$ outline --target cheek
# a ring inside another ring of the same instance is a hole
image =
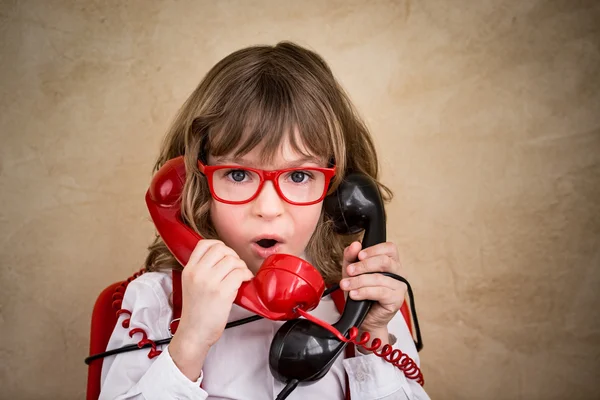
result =
[[[322,207],[322,203],[320,203],[315,205],[303,207],[296,210],[294,214],[295,227],[295,231],[298,236],[302,238],[302,242],[306,245],[314,232],[320,219]]]
[[[231,247],[237,236],[236,233],[236,226],[235,221],[240,221],[243,213],[243,207],[224,204],[213,200],[210,207],[210,217],[220,239]]]

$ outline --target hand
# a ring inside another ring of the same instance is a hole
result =
[[[198,242],[182,272],[182,310],[180,322],[176,333],[169,347],[170,355],[175,363],[185,375],[192,380],[197,380],[200,374],[204,360],[209,349],[220,337],[225,328],[232,304],[242,283],[253,278],[253,274],[235,252],[221,241],[204,239]]]
[[[405,284],[393,278],[379,274],[364,274],[368,272],[390,272],[402,276],[404,272],[399,260],[397,247],[392,243],[388,242],[375,245],[361,251],[362,246],[360,242],[354,242],[344,250],[342,275],[344,279],[340,282],[340,287],[349,294],[350,298],[357,300],[371,300],[375,301],[361,326],[359,331],[367,331],[373,335],[379,335],[385,332],[385,337],[376,336],[387,344],[387,326],[389,322],[396,314],[403,304],[407,288]]]

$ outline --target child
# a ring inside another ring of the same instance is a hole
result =
[[[387,242],[361,250],[361,243],[335,233],[318,197],[332,191],[349,171],[359,171],[377,179],[377,158],[370,135],[324,61],[317,54],[292,43],[280,43],[275,46],[250,47],[232,53],[212,68],[183,106],[165,140],[155,168],[162,166],[167,160],[184,155],[188,173],[182,197],[182,217],[201,237],[181,275],[183,304],[179,326],[169,346],[159,346],[150,359],[146,349],[106,358],[103,362],[101,399],[274,399],[285,385],[273,378],[268,365],[269,345],[281,322],[265,319],[225,330],[225,323],[253,315],[233,302],[240,285],[253,277],[266,257],[274,253],[292,254],[307,260],[319,270],[327,284],[339,283],[352,299],[375,301],[360,329],[405,352],[418,364],[418,357],[413,340],[399,310],[406,294],[406,286],[392,277],[364,272],[385,271],[403,275],[396,245]],[[406,378],[400,369],[364,350],[351,358],[338,357],[328,374],[310,385],[300,385],[287,399],[343,399],[349,389],[352,399],[424,399],[429,398],[417,381]],[[121,307],[132,312],[128,329],[121,325],[126,316],[122,314],[108,344],[109,349],[139,342],[139,338],[130,336],[131,328],[141,328],[151,340],[171,337],[173,282],[169,270],[181,268],[159,237],[150,245],[145,274],[128,284]],[[341,316],[328,295],[311,314],[333,324]],[[277,188],[271,180],[259,187],[257,174],[244,168],[268,170],[300,168],[280,175]],[[215,170],[210,186],[201,166],[233,165],[237,167]],[[334,168],[336,174],[327,188],[321,172],[312,168]],[[380,184],[385,200],[392,198],[389,190]]]

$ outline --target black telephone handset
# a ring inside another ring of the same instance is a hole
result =
[[[306,319],[294,319],[286,322],[277,332],[271,344],[269,358],[271,372],[279,381],[296,383],[317,381],[328,372],[334,361],[348,344],[339,340],[328,330],[317,324]],[[366,175],[354,173],[347,175],[334,194],[327,197],[324,202],[324,209],[333,221],[335,231],[340,234],[354,234],[365,230],[361,247],[366,248],[386,241],[385,215],[383,201],[376,182]],[[351,328],[360,326],[374,302],[368,300],[356,301],[348,298],[343,312],[338,322],[332,325],[345,336]]]

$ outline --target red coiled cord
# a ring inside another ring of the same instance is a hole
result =
[[[357,341],[358,329],[355,327],[350,328],[348,338],[344,337],[338,330],[331,325],[309,314],[298,307],[296,311],[305,318],[321,326],[329,331],[333,334],[340,340],[347,343],[352,343],[363,348],[395,366],[401,370],[407,378],[415,380],[422,386],[424,385],[424,378],[420,369],[411,357],[404,353],[399,349],[395,349],[387,343],[379,352],[375,351],[381,347],[382,342],[379,338],[375,338],[370,346],[366,346],[370,339],[370,334],[365,331]]]
[[[133,337],[134,334],[138,333],[142,333],[142,338],[137,345],[140,349],[147,345],[152,346],[147,357],[151,359],[161,354],[162,352],[161,350],[157,350],[156,345],[154,341],[147,338],[147,333],[141,328],[133,328],[129,333],[129,337]]]
[[[121,307],[125,291],[129,283],[146,272],[146,269],[141,269],[135,273],[120,284],[115,290],[112,296],[113,301],[112,306],[116,311],[117,318],[122,314],[126,314],[131,316],[131,312],[129,310],[123,309]],[[123,320],[122,326],[125,328],[128,328],[130,323],[130,318]]]
[[[370,339],[370,335],[367,331],[363,333],[357,341],[358,331],[357,327],[352,327],[349,331],[349,338],[345,339],[344,341],[353,343],[362,347],[368,351],[372,351],[376,355],[400,369],[404,373],[407,378],[415,380],[422,386],[424,385],[424,378],[420,369],[411,357],[404,353],[399,349],[394,349],[391,345],[387,344],[384,345],[380,352],[375,351],[380,348],[382,342],[379,338],[375,338],[370,346],[366,346]]]
[[[137,278],[146,272],[146,269],[141,269],[119,285],[115,290],[115,292],[112,297],[113,301],[112,306],[116,311],[117,319],[120,315],[125,314],[131,317],[132,314],[130,310],[121,308],[125,291],[129,283]],[[149,344],[151,348],[147,356],[151,359],[161,354],[162,350],[157,350],[156,345],[153,341],[147,338],[147,333],[141,328],[135,328],[130,330],[129,335],[131,338],[135,333],[140,333],[143,335],[141,340],[138,342],[137,346],[141,348]],[[130,318],[126,318],[122,323],[122,326],[127,329],[130,325]]]

